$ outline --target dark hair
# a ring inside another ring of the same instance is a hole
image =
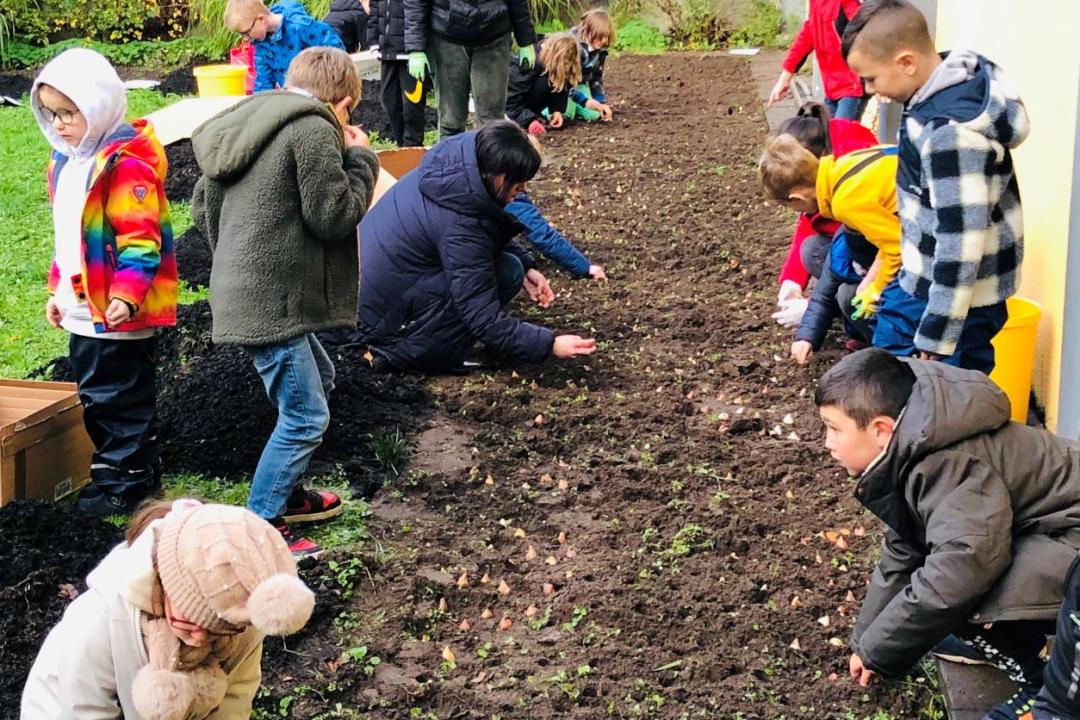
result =
[[[916,380],[915,375],[907,363],[879,348],[869,348],[852,354],[844,358],[826,373],[820,380],[814,395],[814,401],[817,407],[829,406],[838,408],[854,420],[860,429],[865,429],[873,418],[883,415],[894,419],[898,418],[909,399]]]
[[[515,184],[526,182],[534,177],[540,168],[542,160],[541,155],[522,128],[512,121],[499,120],[487,124],[478,131],[476,137],[476,151],[478,167],[485,186],[494,199],[506,202],[509,198],[503,198],[507,188]]]
[[[855,43],[861,34],[866,30],[867,49],[877,57],[891,56],[899,49],[906,47],[933,52],[934,46],[925,17],[921,11],[907,0],[864,0],[860,9],[845,27],[841,43],[842,56],[846,62]]]
[[[796,116],[783,121],[777,130],[777,134],[788,134],[794,137],[808,150],[818,157],[832,153],[828,127],[831,117],[829,111],[824,104],[814,101],[810,101],[803,104],[799,109]]]

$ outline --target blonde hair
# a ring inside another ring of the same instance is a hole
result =
[[[356,67],[351,57],[345,51],[335,48],[322,46],[305,49],[295,56],[288,67],[285,83],[287,87],[305,90],[320,102],[335,104],[348,96],[352,99],[350,110],[355,108],[361,99],[361,81]]]
[[[605,10],[598,8],[593,8],[581,15],[578,26],[579,36],[587,42],[593,45],[603,44],[603,47],[609,47],[615,43],[616,33],[614,25],[609,14]]]
[[[261,15],[270,15],[269,10],[262,0],[228,0],[224,11],[224,25],[233,32],[242,33],[250,28],[257,17]]]
[[[561,92],[580,83],[582,76],[579,47],[576,40],[568,33],[560,33],[546,37],[540,47],[540,63],[544,68],[553,91]]]
[[[758,168],[759,179],[767,196],[774,200],[782,202],[788,200],[794,190],[801,188],[815,188],[820,160],[802,145],[796,138],[788,134],[782,134],[769,140],[759,161]]]

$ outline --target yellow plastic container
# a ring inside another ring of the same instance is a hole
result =
[[[198,95],[202,97],[211,97],[245,95],[245,78],[248,68],[242,65],[220,64],[194,67],[193,73],[197,81]]]
[[[1033,301],[1016,297],[1007,300],[1008,319],[1005,325],[992,342],[995,350],[995,368],[989,377],[1011,398],[1012,420],[1026,424],[1028,412],[1038,324],[1041,314],[1041,307]]]

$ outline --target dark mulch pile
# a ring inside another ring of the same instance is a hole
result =
[[[37,501],[17,501],[0,508],[0,709],[0,717],[17,718],[20,697],[29,669],[47,632],[59,619],[75,594],[85,590],[85,576],[121,538],[121,531],[111,525],[79,514],[73,510]]]
[[[7,73],[0,73],[0,95],[8,96],[18,100],[25,94],[29,93],[33,80],[33,74],[25,72],[9,72]]]
[[[192,197],[194,186],[202,173],[195,159],[191,141],[186,139],[170,143],[165,149],[169,167],[165,182],[166,196],[172,201],[189,201]]]
[[[193,226],[176,241],[176,250],[179,278],[194,287],[208,287],[212,260],[212,254],[208,244],[199,230]]]

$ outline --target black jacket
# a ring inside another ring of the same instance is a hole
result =
[[[425,156],[419,168],[403,176],[371,210],[360,225],[361,277],[358,316],[359,339],[400,369],[439,372],[459,366],[477,339],[493,351],[520,360],[537,363],[548,357],[555,339],[551,330],[522,321],[503,310],[497,292],[495,262],[501,251],[515,254],[526,268],[536,267],[533,257],[512,239],[523,228],[488,194],[477,167],[475,131],[442,140]]]
[[[569,93],[569,87],[560,92],[553,91],[540,59],[539,47],[536,47],[536,63],[526,69],[522,68],[516,55],[511,57],[510,64],[506,109],[507,116],[526,129],[532,121],[541,119],[541,111],[547,109],[551,112],[566,112]]]
[[[380,58],[385,61],[397,60],[406,53],[405,44],[405,0],[370,0],[370,7],[371,15],[368,22],[368,46],[378,46]]]
[[[490,43],[512,31],[519,46],[536,43],[537,39],[530,13],[529,0],[405,0],[405,40],[406,52],[418,52],[427,50],[429,32],[437,34],[455,43],[466,46],[478,46]]]
[[[935,361],[908,360],[917,380],[885,454],[864,472],[855,489],[856,498],[885,523],[884,543],[853,632],[851,646],[867,667],[884,676],[901,676],[925,653],[963,622],[986,623],[1019,620],[1048,620],[1055,617],[1062,600],[1065,574],[1080,548],[1080,444],[1010,421],[1010,400],[989,378],[977,371],[957,369]]]
[[[352,53],[368,48],[367,33],[368,17],[358,0],[334,0],[328,13],[323,21],[330,26],[340,38],[347,52]]]
[[[836,295],[843,284],[860,282],[861,277],[854,276],[850,267],[852,261],[867,269],[873,264],[877,251],[861,234],[847,228],[842,228],[835,238],[825,261],[821,276],[815,284],[809,303],[794,337],[796,341],[809,341],[815,351],[820,350],[833,321],[839,313]],[[838,247],[837,243],[843,244],[843,248]]]

